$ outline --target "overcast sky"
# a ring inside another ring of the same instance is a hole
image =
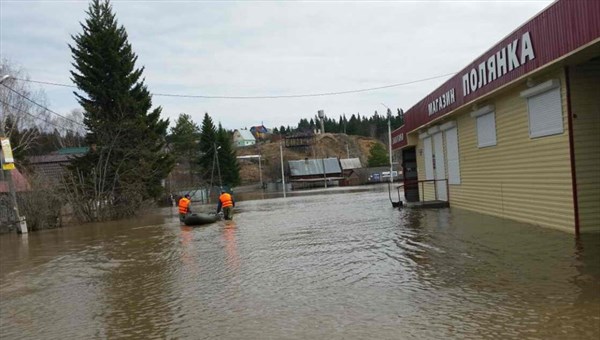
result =
[[[365,89],[416,81],[457,72],[552,2],[546,0],[524,1],[345,1],[115,1],[111,2],[119,24],[125,26],[131,43],[139,58],[137,66],[144,66],[146,83],[151,93],[204,96],[282,96],[327,93]],[[262,123],[267,127],[296,126],[300,118],[312,118],[321,108],[330,117],[337,119],[340,115],[385,113],[386,107],[408,109],[446,80],[447,77],[379,90],[327,96],[269,99],[229,99],[177,98],[155,95],[152,102],[163,107],[163,116],[174,122],[180,113],[190,114],[199,125],[205,112],[229,129],[248,127]],[[83,32],[79,24],[86,18],[87,1],[18,1],[0,0],[0,52],[2,58],[24,69],[32,80],[72,85],[70,74],[72,58],[67,45],[72,43],[70,36]],[[78,107],[70,87],[30,84],[35,88],[43,88],[46,94],[48,107],[58,113],[65,114]]]

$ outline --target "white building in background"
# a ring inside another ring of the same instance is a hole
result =
[[[254,145],[256,143],[256,139],[250,131],[246,129],[247,130],[239,129],[241,130],[236,129],[233,134],[233,140],[236,147],[242,147]]]

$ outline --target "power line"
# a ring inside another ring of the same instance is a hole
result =
[[[449,74],[441,75],[433,77],[412,81],[376,87],[362,89],[342,91],[309,94],[287,95],[278,95],[256,96],[213,96],[191,95],[159,94],[152,94],[158,96],[179,97],[196,98],[219,99],[270,99],[293,98],[315,97],[324,96],[329,96],[365,92],[389,88],[412,84],[449,76],[455,73],[451,73]]]
[[[446,74],[405,82],[376,87],[352,90],[319,93],[305,94],[279,95],[245,96],[222,96],[200,95],[173,94],[161,93],[151,93],[155,96],[185,98],[222,99],[273,99],[298,98],[328,96],[347,94],[373,91],[390,88],[408,85],[428,81],[453,75],[457,73],[448,73]],[[49,85],[77,88],[76,86],[72,85],[58,83],[14,78],[23,81]]]
[[[78,88],[76,86],[67,84],[57,83],[53,82],[39,81],[29,79],[25,79],[13,77],[11,78],[13,79],[28,82],[42,84],[58,86],[74,88]]]
[[[76,121],[59,114],[40,104],[26,96],[10,87],[3,83],[2,84],[2,85],[14,93],[43,109],[60,117],[71,122],[80,126],[84,127],[86,126]]]
[[[73,130],[57,124],[49,120],[35,115],[25,110],[19,108],[13,105],[8,103],[1,99],[0,98],[0,103],[1,103],[19,112],[25,113],[26,114],[34,118],[35,119],[41,120],[57,128],[72,132],[72,133],[77,134],[78,132]]]

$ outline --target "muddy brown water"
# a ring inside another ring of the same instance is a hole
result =
[[[372,187],[365,191],[322,190],[320,194],[239,201],[234,220],[194,228],[180,226],[174,208],[161,208],[144,218],[110,223],[83,225],[22,235],[0,235],[0,339],[448,339],[600,339],[600,235],[584,235],[578,240],[572,235],[456,209],[421,211],[391,209],[385,187]]]

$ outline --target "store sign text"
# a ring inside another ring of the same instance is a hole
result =
[[[482,61],[476,68],[472,68],[470,72],[466,73],[462,76],[463,97],[474,92],[485,85],[490,83],[501,77],[511,71],[534,59],[535,55],[529,31],[525,32],[520,39],[518,38],[488,58],[487,61]]]
[[[400,134],[393,137],[392,140],[392,144],[395,144],[400,143],[404,141],[404,133],[400,133]]]
[[[428,112],[429,116],[433,115],[434,114],[440,110],[445,108],[451,104],[455,102],[455,91],[453,87],[452,89],[443,94],[428,104]]]

